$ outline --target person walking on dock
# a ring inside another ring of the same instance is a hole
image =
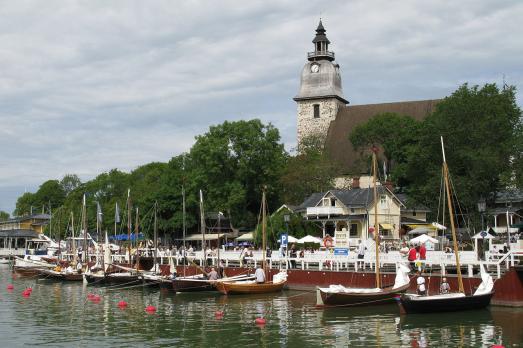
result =
[[[365,269],[365,265],[364,258],[366,248],[363,242],[360,240],[359,242],[357,254],[358,253],[357,259],[358,257],[358,266],[362,268],[363,270]]]

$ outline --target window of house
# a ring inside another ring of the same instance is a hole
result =
[[[320,105],[318,104],[314,104],[313,107],[313,112],[314,118],[320,118]]]
[[[352,208],[350,209],[351,213],[355,213],[355,208]]]
[[[336,202],[334,198],[331,198],[331,202],[330,202],[332,207],[335,207],[336,206],[335,202]]]
[[[416,211],[413,211],[412,214],[412,216],[416,216]]]
[[[380,198],[380,203],[382,207],[386,207],[387,198],[386,195],[381,195]]]
[[[358,237],[358,227],[357,229],[358,225],[356,224],[351,224],[350,227],[350,232],[349,236],[352,237]]]

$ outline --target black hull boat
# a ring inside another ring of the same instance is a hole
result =
[[[40,275],[46,277],[44,278],[63,281],[82,281],[83,279],[83,274],[76,271],[71,272],[61,271],[57,271],[49,269],[40,269],[39,272]]]
[[[413,313],[427,313],[448,312],[483,309],[489,305],[494,292],[480,295],[466,295],[459,293],[445,295],[423,296],[408,294],[402,295],[399,300],[400,302],[400,309],[408,314]]]
[[[204,274],[198,274],[198,275],[183,277],[178,277],[172,280],[172,287],[175,292],[190,292],[211,291],[215,290],[215,286],[213,282],[209,281]]]

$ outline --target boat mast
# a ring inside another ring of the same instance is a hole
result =
[[[200,191],[200,215],[201,223],[202,243],[202,248],[203,252],[204,260],[207,261],[206,254],[206,249],[205,230],[205,222],[204,213],[203,198],[203,194],[201,189]]]
[[[375,266],[376,284],[376,288],[380,288],[381,283],[380,276],[379,248],[379,235],[378,212],[378,205],[377,200],[378,202],[377,181],[377,160],[376,156],[377,148],[373,146],[372,151],[373,151],[372,158],[373,182],[374,206],[374,225],[375,247],[376,262]]]
[[[139,209],[140,208],[136,207],[135,218],[135,236],[136,256],[136,269],[138,272],[139,268],[139,261],[140,257],[139,248],[138,238],[139,228]]]
[[[456,235],[453,207],[452,204],[452,197],[450,189],[449,176],[448,166],[447,166],[443,141],[443,137],[441,135],[441,141],[443,160],[443,167],[444,179],[447,197],[447,201],[449,213],[449,218],[451,225],[451,229],[453,241],[453,245],[456,262],[456,267],[458,278],[458,284],[459,292],[464,293],[464,289],[459,258],[459,252]]]
[[[71,238],[72,244],[73,262],[73,266],[76,266],[77,261],[77,257],[75,241],[74,236],[74,214],[71,210]]]
[[[154,210],[154,272],[156,275],[157,271],[157,247],[158,249],[157,240],[157,201],[155,201]]]
[[[266,254],[266,187],[264,186],[262,190],[262,265],[265,275],[265,279],[267,279]]]
[[[85,192],[83,196],[82,217],[82,224],[84,236],[83,246],[84,252],[84,263],[88,263],[88,254],[87,233],[87,226],[86,205],[86,199]]]
[[[128,189],[127,205],[128,219],[128,259],[130,267],[132,265],[131,250],[131,227],[132,229],[131,222],[131,215],[132,211],[131,208],[130,189]]]

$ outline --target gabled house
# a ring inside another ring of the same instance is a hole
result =
[[[488,206],[485,213],[493,222],[494,226],[492,226],[494,231],[499,234],[513,233],[517,233],[523,226],[523,191],[504,191],[497,194],[493,206]]]
[[[377,213],[380,235],[385,239],[400,239],[399,231],[401,224],[401,210],[406,207],[399,198],[393,194],[389,188],[381,185],[377,187],[378,195],[377,209],[375,213],[373,187],[361,188],[353,185],[350,190],[330,190],[326,192],[311,194],[301,205],[296,208],[296,212],[302,214],[306,219],[316,221],[321,224],[324,238],[327,234],[336,237],[339,233],[344,239],[347,234],[348,244],[355,245],[360,240],[370,238],[369,228],[374,226],[374,218]]]

